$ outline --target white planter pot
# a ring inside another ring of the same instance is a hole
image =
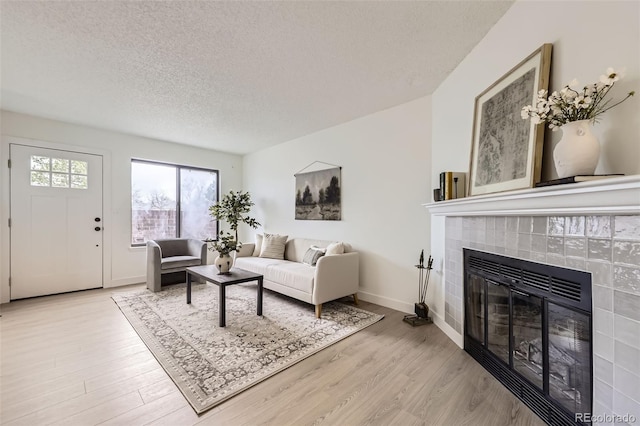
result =
[[[228,274],[233,264],[233,258],[228,254],[224,255],[219,255],[214,261],[214,263],[219,272],[219,274]]]
[[[591,120],[578,120],[580,121],[571,122],[564,124],[561,128],[563,134],[561,139],[554,149],[553,156],[556,169],[559,178],[580,175],[593,175],[598,163],[600,154],[600,145],[597,139],[593,133],[593,128]]]

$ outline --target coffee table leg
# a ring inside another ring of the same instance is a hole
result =
[[[225,290],[225,286],[221,284],[220,286],[219,284],[219,326],[221,327],[225,327],[226,323],[225,317],[226,303]]]
[[[257,303],[257,314],[258,316],[262,316],[263,300],[263,278],[259,278],[258,281]]]
[[[191,290],[192,278],[190,273],[188,272],[186,273],[187,277],[187,283],[186,298],[187,304],[190,304],[191,302]]]

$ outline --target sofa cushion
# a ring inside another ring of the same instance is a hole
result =
[[[329,244],[326,251],[326,255],[337,255],[342,254],[346,251],[345,250],[343,243],[339,242],[337,243],[333,243]]]
[[[259,256],[261,251],[263,240],[263,235],[261,234],[256,234],[255,237],[255,245],[254,250],[252,256],[257,257]]]
[[[236,259],[234,266],[246,270],[263,275],[265,280],[267,280],[308,293],[312,293],[313,289],[316,268],[302,263],[267,258],[245,257],[240,257]]]
[[[172,257],[181,255],[189,252],[187,239],[172,238],[168,239],[163,239],[153,240],[160,246],[161,252],[161,257]]]
[[[266,271],[269,266],[277,266],[287,262],[283,260],[255,257],[237,257],[234,264],[234,267],[247,270],[261,275],[266,276]]]
[[[201,258],[192,256],[172,256],[170,257],[165,257],[161,259],[161,270],[164,270],[177,268],[201,265]]]
[[[288,237],[287,235],[270,234],[264,233],[262,245],[259,257],[264,258],[280,259],[284,259],[285,244]]]
[[[266,280],[272,281],[285,286],[299,290],[309,294],[313,292],[314,281],[316,268],[305,264],[296,262],[284,261],[283,263],[276,265],[271,265],[266,268],[266,273],[263,274]]]
[[[321,249],[316,247],[317,246],[311,246],[307,251],[303,259],[303,263],[304,263],[311,266],[316,266],[317,260],[325,254],[325,249]]]

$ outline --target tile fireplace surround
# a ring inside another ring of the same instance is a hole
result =
[[[436,266],[428,300],[436,324],[462,348],[463,342],[464,307],[463,302],[463,246],[522,259],[590,272],[592,276],[593,314],[594,388],[593,415],[633,415],[640,424],[640,175],[618,178],[480,196],[425,205],[431,214],[432,250]]]

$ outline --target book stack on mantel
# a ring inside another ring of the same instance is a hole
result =
[[[534,187],[540,187],[556,185],[572,183],[584,182],[603,179],[611,178],[615,177],[624,176],[624,174],[601,174],[599,175],[579,175],[556,179],[548,181],[536,183]]]
[[[457,172],[448,171],[440,173],[440,201],[466,197],[466,173],[462,172]]]

